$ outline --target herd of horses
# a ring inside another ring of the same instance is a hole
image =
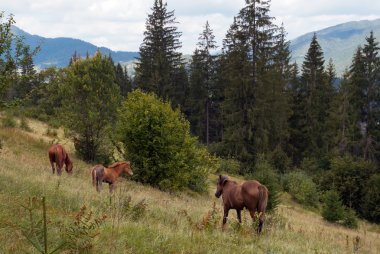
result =
[[[219,175],[215,195],[218,199],[222,195],[224,212],[223,221],[223,228],[226,223],[228,218],[229,210],[234,209],[236,210],[239,223],[241,223],[241,211],[245,208],[249,211],[250,215],[253,220],[259,219],[258,232],[259,234],[262,230],[265,218],[265,212],[268,200],[269,193],[267,188],[262,184],[255,180],[246,181],[241,185],[225,176]],[[121,161],[106,167],[100,164],[96,165],[91,168],[92,183],[96,188],[97,192],[101,192],[102,183],[104,182],[109,184],[109,192],[112,193],[115,187],[116,180],[123,173],[132,176],[133,174],[131,167],[131,163],[128,161]],[[63,146],[59,144],[52,144],[48,150],[49,158],[51,165],[53,175],[55,172],[55,167],[56,165],[58,175],[61,175],[63,166],[65,163],[65,169],[68,174],[72,174],[73,170],[73,163]]]

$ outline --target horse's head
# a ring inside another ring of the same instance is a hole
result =
[[[122,172],[123,172],[129,175],[130,176],[134,175],[133,174],[131,167],[131,165],[130,161],[126,161],[128,162],[124,162],[122,168]]]
[[[217,184],[217,188],[215,194],[215,195],[218,199],[222,194],[223,192],[223,188],[228,179],[226,176],[219,175],[218,181]]]

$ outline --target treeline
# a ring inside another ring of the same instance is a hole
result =
[[[57,119],[59,112],[64,113],[71,129],[75,131],[77,148],[87,161],[110,158],[110,148],[114,146],[112,138],[99,142],[114,132],[112,125],[105,125],[116,118],[117,105],[132,91],[138,89],[156,94],[161,99],[170,102],[173,109],[179,109],[189,122],[191,132],[208,148],[209,152],[222,158],[219,166],[225,171],[258,178],[272,187],[272,197],[275,204],[276,188],[281,185],[298,201],[308,206],[317,206],[321,203],[326,208],[338,207],[334,216],[327,213],[326,218],[338,221],[351,216],[354,210],[361,217],[379,223],[380,181],[380,67],[379,46],[374,34],[369,34],[364,45],[359,46],[352,59],[352,63],[338,83],[332,58],[326,61],[315,33],[301,67],[290,61],[291,55],[285,29],[274,24],[274,17],[270,17],[270,1],[249,0],[236,16],[228,30],[221,46],[216,44],[211,26],[207,21],[188,65],[180,52],[181,43],[174,12],[167,9],[167,4],[159,0],[155,0],[147,21],[135,75],[133,79],[120,64],[115,65],[110,57],[101,57],[102,61],[81,69],[74,63],[91,59],[88,55],[84,60],[76,55],[72,58],[70,66],[61,70],[51,69],[40,71],[19,72],[20,64],[9,68],[5,51],[0,51],[2,85],[1,90],[5,106],[18,101],[33,116],[45,120]],[[66,112],[80,111],[82,121],[94,115],[94,121],[85,125]],[[98,80],[107,80],[103,88],[99,88]],[[98,66],[103,61],[108,62],[103,69]],[[86,111],[89,96],[93,96]],[[102,121],[98,120],[103,114],[107,116]],[[95,85],[89,85],[88,80],[93,80]]]

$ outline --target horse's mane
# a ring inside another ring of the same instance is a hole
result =
[[[127,164],[129,162],[125,161],[120,161],[122,162],[116,162],[109,166],[107,167],[110,168],[114,168],[118,166],[123,164]]]

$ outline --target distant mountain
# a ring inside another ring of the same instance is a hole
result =
[[[110,55],[115,62],[120,62],[125,64],[130,61],[135,59],[139,55],[138,52],[116,51],[103,47],[98,47],[90,43],[78,39],[68,38],[46,38],[36,35],[32,35],[13,25],[12,30],[14,34],[24,37],[24,42],[34,48],[40,45],[41,49],[34,58],[35,65],[39,68],[45,68],[53,66],[64,67],[68,65],[71,57],[74,53],[76,51],[80,56],[85,57],[88,51],[88,55],[93,55],[99,49],[103,54]]]
[[[342,75],[345,69],[349,67],[354,53],[358,46],[363,46],[365,42],[365,38],[369,36],[371,30],[373,31],[376,39],[380,42],[380,19],[370,21],[366,20],[349,22],[326,28],[315,32],[317,36],[317,39],[323,49],[326,65],[331,57],[332,58],[338,75]],[[310,32],[291,41],[290,48],[292,52],[292,60],[297,62],[301,66],[310,44],[314,32]]]

